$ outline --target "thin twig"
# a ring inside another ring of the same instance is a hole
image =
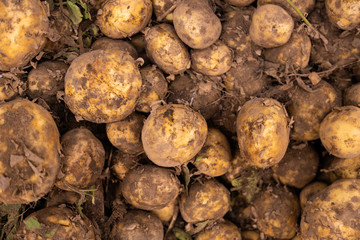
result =
[[[165,17],[175,9],[183,0],[179,0],[175,3],[166,11],[160,16],[156,19],[158,22],[162,21]]]

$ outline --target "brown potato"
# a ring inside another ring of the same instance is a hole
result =
[[[153,5],[154,13],[158,20],[161,17],[163,17],[163,21],[164,20],[168,22],[172,22],[173,18],[173,16],[172,12],[168,13],[166,16],[162,16],[176,3],[176,0],[152,0]]]
[[[168,167],[174,167],[188,162],[200,151],[206,140],[208,130],[206,121],[201,115],[185,105],[175,104],[168,104],[154,109],[146,120],[142,132],[142,139],[144,150],[149,159],[159,166]]]
[[[229,221],[225,220],[226,221],[219,221],[215,223],[215,224],[205,228],[205,229],[196,235],[195,240],[210,240],[208,239],[215,240],[222,240],[226,239],[237,240],[241,240],[241,235],[240,230],[236,225]]]
[[[330,171],[334,174],[336,179],[356,178],[360,178],[360,154],[359,156],[351,158],[342,159],[340,158],[334,157],[329,166],[328,169]]]
[[[350,30],[356,28],[360,23],[360,16],[359,12],[360,6],[360,1],[358,0],[325,0],[325,3],[326,11],[330,21],[331,22],[337,27],[344,30]]]
[[[232,5],[239,7],[244,7],[249,5],[255,1],[256,0],[226,0],[224,1]]]
[[[56,177],[60,169],[60,144],[59,133],[56,125],[49,112],[40,106],[27,100],[17,99],[6,103],[0,104],[0,202],[7,204],[25,204],[36,201],[48,193],[55,183]]]
[[[203,49],[208,47],[214,43],[220,37],[221,31],[221,23],[219,18],[215,15],[213,11],[210,7],[207,1],[189,0],[185,0],[179,4],[176,8],[173,13],[173,23],[177,34],[182,41],[190,47],[194,49]]]
[[[97,13],[97,18],[96,22],[102,32],[108,37],[116,39],[130,37],[135,34],[142,30],[147,25],[151,18],[152,14],[152,4],[151,0],[108,0],[103,3]]]
[[[6,78],[3,76],[1,77],[0,78],[0,101],[5,101],[10,100],[15,97],[18,91],[17,92],[17,88],[13,88],[12,83],[13,81],[10,79]]]
[[[128,53],[117,50],[95,50],[81,55],[72,62],[65,76],[65,102],[69,108],[74,114],[79,116],[88,121],[98,123],[107,123],[122,120],[132,113],[136,104],[136,100],[139,96],[142,83],[140,72],[134,60]]]
[[[333,155],[340,158],[351,158],[356,157],[360,155],[360,108],[353,106],[346,106],[335,109],[325,117],[320,126],[320,138],[323,145],[328,152]]]
[[[276,5],[271,4],[267,4],[257,8],[254,13],[252,17],[252,21],[249,30],[250,36],[253,42],[258,45],[265,48],[272,48],[281,46],[288,42],[292,33],[294,26],[294,22],[291,16],[282,8]]]
[[[119,180],[123,180],[126,174],[132,169],[136,167],[139,163],[139,161],[144,157],[141,155],[137,155],[127,154],[122,152],[116,149],[112,155],[111,162],[111,171]]]
[[[259,6],[267,4],[275,4],[280,6],[286,10],[296,21],[301,20],[301,17],[297,11],[285,0],[257,0],[257,5]],[[314,9],[315,5],[315,0],[292,0],[292,3],[306,16]]]
[[[12,68],[25,66],[34,57],[42,50],[46,42],[46,34],[48,33],[49,23],[46,12],[40,0],[25,0],[19,1],[5,0],[0,2],[0,63],[0,71],[8,71]]]
[[[328,185],[322,182],[314,182],[304,187],[301,191],[299,196],[301,209],[303,210],[306,204],[312,197],[313,196],[327,187]]]
[[[353,105],[359,107],[360,107],[360,83],[356,83],[358,84],[355,84],[346,89],[345,93],[344,94],[344,105]]]
[[[106,37],[102,37],[94,42],[91,47],[92,50],[119,50],[128,52],[132,58],[136,59],[138,58],[138,54],[136,49],[135,48],[132,44],[128,42],[123,40],[119,40],[111,39]]]

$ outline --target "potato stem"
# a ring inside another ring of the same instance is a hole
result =
[[[300,16],[307,26],[311,27],[311,24],[306,18],[303,14],[295,5],[291,0],[286,0],[291,6]]]

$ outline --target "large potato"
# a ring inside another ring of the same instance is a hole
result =
[[[37,200],[47,194],[53,186],[60,168],[60,144],[59,133],[56,125],[49,112],[38,105],[27,100],[18,99],[0,105],[0,202],[7,204],[29,203]]]
[[[237,240],[241,240],[241,235],[240,230],[236,225],[229,221],[225,220],[226,221],[219,221],[214,224],[207,227],[202,231],[198,234],[196,235],[195,240],[222,240],[226,239]]]
[[[98,123],[107,123],[122,120],[132,113],[135,107],[137,99],[140,93],[142,82],[140,73],[134,59],[126,52],[115,50],[95,50],[81,55],[72,62],[65,76],[65,102],[69,108],[74,114],[79,116],[88,121]]]
[[[142,139],[144,150],[149,159],[159,166],[168,167],[176,167],[189,161],[200,151],[206,140],[208,130],[206,121],[201,115],[185,105],[175,104],[164,105],[154,109],[146,120],[142,130]]]
[[[48,32],[49,22],[46,13],[40,0],[24,0],[20,1],[4,0],[0,2],[0,62],[0,71],[8,71],[12,68],[25,66],[28,62],[40,52],[45,45],[46,41],[46,35]]]
[[[359,15],[360,7],[360,0],[325,0],[325,3],[326,11],[330,21],[331,22],[336,26],[341,29],[345,30],[349,30],[353,29],[359,25],[360,23],[360,13]]]
[[[301,20],[301,17],[297,11],[285,0],[257,0],[257,5],[259,6],[267,4],[275,4],[280,6],[286,10],[295,20]],[[306,16],[312,11],[315,6],[315,0],[292,0],[292,3]]]
[[[251,165],[262,168],[266,168],[276,164],[282,159],[286,151],[289,141],[289,137],[290,131],[287,113],[283,105],[274,99],[255,98],[245,103],[240,110],[237,117],[237,135],[240,151]]]

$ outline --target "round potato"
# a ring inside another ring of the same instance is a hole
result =
[[[249,5],[255,1],[256,0],[226,0],[224,1],[232,5],[239,7],[244,7]]]
[[[142,131],[142,141],[145,152],[149,159],[159,166],[168,167],[174,167],[188,162],[200,151],[206,140],[208,130],[206,121],[201,115],[185,105],[175,104],[168,104],[170,105],[160,106],[152,111],[150,115],[145,122]]]
[[[330,164],[328,168],[335,176],[335,178],[339,179],[354,178],[360,178],[360,155],[356,157],[343,159],[334,157]]]
[[[360,83],[356,83],[358,84],[355,84],[346,89],[344,95],[344,105],[353,105],[359,107],[360,107]]]
[[[214,13],[210,7],[207,1],[189,0],[185,0],[179,4],[176,8],[173,13],[173,22],[176,32],[179,37],[185,44],[194,49],[203,49],[208,47],[214,43],[219,39],[222,29],[220,20]]]
[[[184,44],[178,37],[174,29],[171,25],[167,24],[159,24],[152,27],[146,32],[145,36],[146,46],[146,50],[147,54],[152,61],[161,69],[165,72],[169,74],[176,74],[183,73],[186,69],[190,68],[191,63],[190,60],[190,56],[186,46]]]
[[[119,50],[128,52],[132,58],[136,59],[138,58],[138,54],[137,51],[134,46],[130,43],[126,41],[120,40],[111,39],[106,37],[102,37],[94,42],[91,47],[92,50]]]
[[[34,57],[42,50],[46,42],[46,34],[48,33],[49,23],[46,13],[40,0],[24,0],[20,1],[6,0],[0,2],[0,62],[0,71],[8,71],[12,68],[25,66]]]
[[[17,99],[0,105],[0,202],[7,204],[25,204],[36,201],[48,193],[55,183],[56,177],[60,169],[60,142],[58,129],[49,112],[40,106],[27,100]]]
[[[301,17],[297,11],[285,0],[257,0],[257,5],[259,6],[267,4],[275,4],[280,6],[286,10],[294,19],[298,21],[301,20]],[[315,0],[291,0],[294,5],[306,16],[314,9],[315,5]]]
[[[257,8],[254,13],[252,17],[252,21],[249,30],[250,36],[253,42],[258,45],[265,48],[272,48],[281,46],[288,42],[290,38],[293,31],[294,26],[294,22],[292,18],[284,9],[279,6],[271,4],[267,4]]]
[[[299,196],[300,201],[300,205],[302,210],[303,211],[306,204],[312,197],[313,196],[327,187],[328,185],[322,182],[313,182],[302,189]]]
[[[289,125],[289,120],[284,106],[276,100],[268,98],[255,98],[245,103],[239,111],[236,122],[237,124],[237,135],[240,151],[251,165],[262,168],[268,168],[278,163],[284,157],[289,141],[289,136],[290,132]]]
[[[103,3],[97,13],[97,18],[96,22],[102,32],[108,37],[116,39],[130,37],[135,34],[142,30],[147,25],[151,18],[152,14],[152,0],[108,0]]]
[[[81,55],[72,62],[65,76],[65,102],[69,108],[74,114],[79,116],[88,121],[96,123],[108,123],[122,120],[132,113],[135,107],[137,99],[140,93],[142,82],[141,76],[138,68],[134,60],[128,53],[117,50],[95,50]]]
[[[236,240],[241,240],[241,235],[240,230],[236,225],[229,221],[225,220],[226,221],[219,221],[215,223],[215,224],[205,228],[205,229],[198,234],[196,235],[195,240],[210,240],[208,239],[217,240],[229,239]]]
[[[337,157],[342,158],[351,158],[356,157],[360,155],[360,108],[353,106],[346,106],[335,109],[325,117],[320,126],[320,138],[323,145],[329,153]]]
[[[360,16],[359,12],[360,6],[360,0],[325,0],[325,3],[326,11],[330,21],[331,22],[337,27],[344,30],[349,30],[353,29],[359,25],[360,23]]]

